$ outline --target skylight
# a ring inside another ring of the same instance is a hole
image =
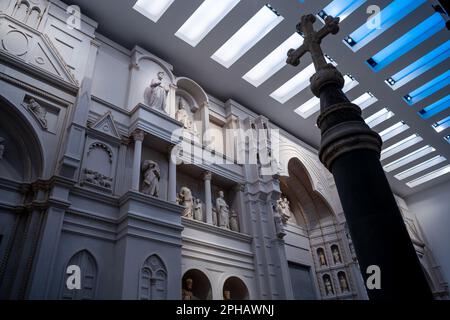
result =
[[[427,1],[425,0],[394,0],[379,13],[371,18],[346,38],[344,42],[355,52],[366,45],[371,41],[387,30],[398,22],[421,5]],[[373,27],[378,20],[380,24],[378,29]]]
[[[408,94],[409,95],[404,96],[404,100],[410,105],[412,105],[424,99],[445,87],[450,84],[450,70],[448,70],[436,78],[428,82],[417,89]]]
[[[425,108],[419,111],[418,114],[424,119],[428,119],[433,116],[450,107],[450,94],[445,97],[439,100]]]
[[[443,61],[450,57],[450,39],[424,56],[414,62],[386,80],[386,83],[394,90],[395,90],[409,82],[418,77]]]
[[[416,134],[414,134],[394,144],[393,145],[382,150],[381,155],[381,160],[384,160],[408,148],[424,140],[423,139],[423,138]]]
[[[407,183],[408,187],[413,188],[429,181],[435,179],[439,177],[447,174],[450,173],[450,164],[446,166],[441,168],[425,175],[409,182]]]
[[[380,133],[381,139],[382,137],[383,142],[385,142],[397,135],[409,129],[409,127],[406,123],[402,121],[397,123],[392,126],[381,132]]]
[[[446,135],[448,136],[444,137],[444,141],[445,139],[450,145],[450,135]]]
[[[367,1],[365,0],[334,0],[318,13],[318,16],[323,20],[328,16],[339,17],[341,22],[364,3]]]
[[[137,11],[151,20],[156,23],[172,4],[175,0],[138,0],[132,8]]]
[[[391,118],[395,116],[395,114],[391,111],[386,108],[381,109],[381,110],[369,117],[365,120],[367,124],[370,128],[372,128]]]
[[[313,98],[312,98],[306,102],[301,106],[294,111],[305,119],[314,114],[320,110],[320,99],[314,96]],[[343,90],[344,93],[348,92],[359,84],[359,82],[349,75],[345,75],[344,78],[345,82]]]
[[[228,68],[240,58],[258,42],[263,38],[284,19],[284,18],[277,13],[270,5],[265,5],[220,48],[210,57],[225,67]]]
[[[447,117],[433,124],[432,126],[435,131],[439,133],[443,131],[449,127],[450,127],[450,116]]]
[[[287,52],[292,48],[300,47],[303,43],[303,38],[300,34],[296,32],[265,58],[246,74],[242,77],[254,86],[257,87],[263,83],[280,70],[286,65]]]
[[[178,37],[194,47],[198,45],[209,32],[233,9],[241,0],[205,0],[175,34]]]
[[[398,39],[367,60],[367,62],[374,71],[379,71],[397,59],[417,46],[421,43],[441,30],[445,28],[445,22],[440,13],[436,13],[431,16],[422,22]]]
[[[365,93],[353,101],[351,102],[354,104],[355,104],[359,106],[361,110],[363,110],[367,108],[379,100],[370,92],[367,92]]]
[[[423,171],[443,162],[447,160],[446,159],[445,157],[439,155],[433,158],[419,164],[400,173],[394,176],[395,178],[399,180],[403,180]]]
[[[432,147],[428,145],[427,145],[411,153],[392,162],[388,164],[384,167],[385,172],[390,172],[395,170],[414,161],[423,157],[435,151],[437,151]]]

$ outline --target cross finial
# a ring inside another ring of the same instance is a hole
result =
[[[293,49],[289,50],[288,55],[287,63],[297,67],[300,62],[300,58],[310,51],[316,71],[323,69],[327,64],[320,46],[322,39],[326,37],[329,34],[337,34],[339,31],[339,18],[334,18],[328,15],[325,19],[325,26],[318,31],[314,31],[313,25],[316,20],[315,16],[311,14],[301,16],[301,20],[297,27],[297,31],[304,36],[304,43],[297,49]]]

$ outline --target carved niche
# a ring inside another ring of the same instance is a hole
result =
[[[97,141],[91,141],[90,143],[88,138],[88,145],[83,166],[80,184],[84,186],[92,187],[101,191],[112,192],[114,180],[114,169],[115,159],[113,150],[110,146],[103,142]]]

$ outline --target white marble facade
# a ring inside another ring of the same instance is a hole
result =
[[[315,150],[233,100],[222,102],[206,93],[189,75],[176,75],[176,67],[138,46],[129,50],[95,32],[98,23],[83,15],[80,29],[67,29],[66,5],[57,0],[0,0],[0,262],[0,299],[179,299],[183,296],[200,299],[250,299],[365,299],[366,295],[332,177],[320,163]],[[240,164],[234,160],[241,154],[251,159],[262,151],[250,141],[232,138],[226,129],[259,130],[280,129],[279,148],[270,163],[259,160],[253,164]],[[211,155],[225,159],[224,163],[187,163],[186,154],[178,155],[179,165],[171,161],[174,154],[173,132],[180,132],[195,151],[203,148]],[[437,294],[445,291],[430,252],[424,250],[424,239],[419,238],[417,247]],[[65,284],[68,265],[80,265],[82,269],[82,290],[68,290]],[[221,224],[216,202],[221,192],[229,210],[229,225]],[[288,198],[290,218],[277,223],[277,200]],[[189,189],[190,194],[180,201],[180,190]],[[269,167],[278,171],[275,175],[264,173]],[[414,217],[408,215],[409,222],[414,225]]]

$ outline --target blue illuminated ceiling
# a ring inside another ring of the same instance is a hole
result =
[[[333,59],[343,74],[350,74],[359,82],[346,93],[350,100],[369,104],[363,111],[363,116],[378,133],[391,129],[384,149],[389,157],[382,159],[385,166],[429,145],[435,151],[411,162],[406,159],[400,163],[408,163],[387,175],[395,191],[402,195],[411,194],[450,178],[419,179],[421,174],[425,175],[449,164],[450,155],[449,128],[437,133],[432,126],[450,115],[449,100],[448,72],[450,68],[449,55],[449,31],[445,29],[444,22],[449,18],[437,14],[433,7],[439,1],[429,0],[376,0],[372,1],[356,0],[240,0],[226,15],[216,14],[220,19],[193,45],[175,35],[205,0],[175,0],[156,23],[132,9],[136,0],[117,1],[112,7],[109,0],[73,0],[69,3],[80,5],[82,11],[99,23],[99,32],[131,50],[136,43],[173,64],[177,75],[185,75],[194,79],[215,97],[224,101],[230,98],[263,115],[293,135],[317,148],[320,142],[320,133],[315,125],[318,112],[294,113],[299,107],[307,108],[313,96],[304,83],[311,61],[309,57],[304,58],[298,68],[283,65],[276,49],[282,47],[293,34],[301,14],[314,13],[323,18],[327,15],[338,15],[343,19],[338,36],[329,36],[322,44],[324,52]],[[227,68],[210,57],[220,48],[268,2],[284,19]],[[257,65],[266,58],[276,69],[276,73],[266,69],[265,64]],[[445,157],[445,161],[429,167],[437,156]],[[365,92],[371,92],[376,101],[363,102],[370,98]],[[319,18],[315,28],[323,25]],[[271,96],[276,91],[279,95],[276,99]],[[376,15],[378,8],[382,15]],[[401,181],[394,176],[402,177]]]

